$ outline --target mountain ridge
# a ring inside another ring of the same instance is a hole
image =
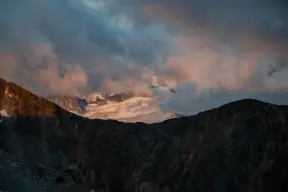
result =
[[[57,106],[51,102],[41,98],[32,93],[29,92],[25,90],[21,87],[11,82],[8,82],[2,79],[0,80],[1,102],[1,106],[4,107],[6,106],[8,112],[11,113],[23,116],[32,116],[37,115],[41,116],[50,115],[55,115],[61,108]],[[31,108],[28,109],[29,105],[30,104]],[[29,102],[33,102],[33,103],[29,103]]]
[[[132,93],[119,93],[111,95],[105,94],[105,96],[98,93],[94,93],[86,97],[81,98],[68,96],[55,96],[47,98],[49,100],[65,109],[65,110],[90,119],[114,119],[123,122],[139,122],[150,123],[160,122],[167,119],[174,118],[182,117],[183,115],[176,113],[172,112],[164,111],[160,108],[160,102],[158,102],[156,98],[140,95],[136,95]]]
[[[55,104],[47,101],[43,101],[38,97],[13,84],[0,80],[0,96],[1,110],[7,110],[9,115],[14,115],[18,117],[10,122],[10,116],[4,118],[0,116],[3,120],[0,124],[0,178],[0,191],[81,191],[124,192],[154,192],[158,191],[169,192],[186,192],[229,191],[238,192],[242,191],[257,192],[283,191],[287,190],[288,172],[288,106],[280,106],[251,99],[246,99],[238,101],[188,117],[167,120],[163,122],[151,124],[139,123],[124,123],[113,120],[89,120],[65,111]],[[16,102],[8,102],[12,99],[6,91],[7,85],[13,88]],[[13,110],[18,105],[24,106],[24,110]],[[45,110],[40,108],[47,105],[49,108]],[[36,99],[28,105],[29,101]]]

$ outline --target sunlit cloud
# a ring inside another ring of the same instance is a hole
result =
[[[206,0],[196,0],[192,1],[184,0],[175,1],[131,0],[74,0],[68,1],[48,0],[28,0],[24,2],[15,0],[5,0],[1,3],[0,12],[0,76],[8,80],[13,81],[36,93],[44,96],[54,94],[77,95],[84,95],[97,91],[114,93],[132,91],[136,93],[154,94],[149,85],[154,83],[176,89],[176,94],[164,91],[158,94],[163,98],[162,108],[186,113],[190,113],[244,97],[255,97],[273,101],[270,91],[276,94],[286,94],[288,83],[286,72],[288,37],[287,9],[278,2],[252,0],[234,1],[222,0],[213,2]]]

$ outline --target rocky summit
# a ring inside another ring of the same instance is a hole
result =
[[[0,190],[10,192],[67,191],[132,192],[249,192],[272,192],[287,191],[288,179],[288,106],[280,106],[249,99],[237,101],[193,116],[174,119],[155,124],[133,123],[123,123],[112,120],[87,119],[68,112],[57,105],[39,97],[10,82],[0,79]]]

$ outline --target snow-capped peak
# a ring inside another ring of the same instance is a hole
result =
[[[71,112],[75,112],[79,115],[92,119],[112,119],[127,122],[140,122],[151,123],[158,122],[175,117],[172,112],[165,112],[160,109],[160,103],[157,97],[139,96],[135,95],[132,93],[121,93],[110,95],[108,94],[94,93],[82,99],[86,99],[85,106],[78,102],[78,107],[80,106],[83,110],[81,113],[77,110],[71,108],[71,105],[65,107],[62,101],[60,106]],[[59,100],[53,100],[55,101],[59,102]]]

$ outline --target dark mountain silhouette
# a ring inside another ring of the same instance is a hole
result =
[[[199,113],[198,115],[168,120],[163,122],[149,125],[142,123],[122,123],[110,120],[89,120],[65,111],[57,105],[33,94],[12,83],[0,79],[0,110],[5,111],[0,118],[0,190],[5,191],[72,191],[87,192],[92,190],[106,192],[154,192],[158,191],[169,192],[219,192],[271,192],[286,191],[288,178],[288,139],[288,106],[281,106],[250,99],[241,100],[214,109]]]

